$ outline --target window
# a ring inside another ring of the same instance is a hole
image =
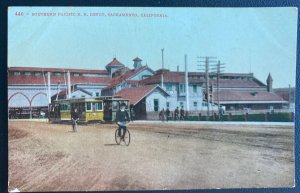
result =
[[[166,102],[166,107],[169,108],[170,107],[170,103],[168,102]]]
[[[80,96],[83,98],[85,98],[85,95]]]
[[[36,77],[37,76],[39,76],[43,73],[39,72],[35,72]]]
[[[193,106],[196,107],[197,107],[197,102],[193,102]]]
[[[172,85],[168,84],[166,86],[166,90],[168,91],[172,91]]]
[[[20,72],[18,71],[13,72],[14,75],[20,75]]]
[[[55,72],[54,75],[57,76],[61,76],[61,73],[59,72]]]
[[[159,100],[158,99],[154,99],[154,111],[156,111],[156,113],[159,109]]]
[[[145,79],[151,77],[151,75],[143,75],[142,78],[143,81]]]
[[[87,102],[86,105],[86,111],[91,111],[92,110],[92,106],[91,102]]]
[[[183,102],[180,102],[180,107],[183,107]]]
[[[103,110],[103,106],[102,102],[98,102],[94,104],[96,104],[96,111],[102,111]]]
[[[207,106],[207,104],[208,103],[204,102],[203,101],[202,106]]]
[[[197,93],[197,85],[193,85],[193,93]]]
[[[31,72],[27,71],[26,72],[25,70],[24,75],[31,75]]]
[[[96,92],[96,97],[98,97],[100,95],[99,92]]]
[[[179,87],[179,92],[181,93],[185,93],[185,85],[184,84],[180,84]]]
[[[79,76],[79,73],[74,73],[74,76]]]

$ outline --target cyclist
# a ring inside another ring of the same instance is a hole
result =
[[[126,124],[126,122],[130,122],[130,118],[128,113],[125,109],[126,105],[127,104],[123,103],[120,105],[120,109],[117,111],[116,116],[116,121],[119,127],[118,130],[119,128],[118,135],[122,138],[120,139],[124,139],[126,130],[127,129]],[[122,135],[121,137],[121,130],[123,130]]]
[[[79,114],[77,110],[77,108],[75,108],[73,113],[72,114],[72,123],[73,131],[76,132],[77,132],[77,122],[79,119]]]

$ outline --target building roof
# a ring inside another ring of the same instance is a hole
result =
[[[123,89],[115,94],[114,96],[117,97],[121,97],[128,100],[131,104],[135,105],[139,102],[145,97],[150,94],[150,93],[156,89],[160,89],[166,96],[169,96],[169,94],[167,93],[157,85],[152,85],[150,86],[137,87],[131,88],[127,88]]]
[[[276,103],[285,103],[288,101],[286,101],[280,96],[274,93],[269,92],[265,91],[255,91],[235,90],[220,90],[219,95],[220,102],[223,104],[230,103],[244,102],[251,103],[263,102]],[[214,101],[217,101],[217,92],[214,92],[213,98],[214,96]]]
[[[85,90],[81,88],[76,87],[78,86],[73,86],[73,88],[71,88],[71,93],[73,93],[77,91],[80,91],[89,95],[92,96],[92,93]],[[68,89],[65,89],[61,91],[58,93],[58,96],[63,96],[67,95],[68,91]],[[53,97],[55,98],[57,94],[56,94],[52,96],[53,99]]]
[[[138,57],[137,57],[132,60],[134,61],[143,61]]]
[[[273,81],[273,79],[270,73],[269,74],[266,81],[268,82],[266,83]]]
[[[120,62],[115,58],[113,58],[113,60],[105,66],[107,67],[105,68],[112,67],[125,67],[125,65]]]
[[[95,74],[109,75],[107,74],[109,74],[107,70],[101,70],[83,69],[79,69],[61,68],[49,68],[31,67],[8,67],[8,71],[18,71],[22,72],[26,71],[33,72],[59,72],[63,73],[64,72],[77,73]]]
[[[8,78],[8,85],[12,85],[16,84],[21,85],[43,85],[48,83],[48,81],[47,76],[39,75],[40,76],[32,75],[24,75],[20,74],[22,75],[9,75]],[[71,84],[107,84],[111,81],[111,77],[101,77],[81,76],[71,76],[70,78]],[[59,81],[62,85],[63,84],[67,81],[67,77],[61,76],[51,76],[51,84],[58,84]]]
[[[247,77],[251,77],[254,79],[250,80],[242,80],[234,79],[230,80],[220,78],[220,87],[233,87],[237,88],[242,87],[262,87],[266,86],[258,80],[252,76],[248,74],[241,74],[242,76]],[[163,75],[164,83],[184,83],[185,81],[185,74],[184,72],[164,71]],[[139,82],[142,84],[159,84],[161,81],[161,73],[156,73],[156,74],[148,78],[141,81]],[[205,78],[193,78],[192,76],[200,75],[204,76],[204,73],[190,72],[188,73],[189,77],[189,84],[195,84],[204,83],[206,82]],[[210,83],[217,84],[217,80],[213,79],[210,79]],[[235,74],[231,73],[225,74],[225,73],[221,75],[224,76],[232,76]],[[237,77],[241,77],[239,76],[234,76]],[[156,72],[160,72],[162,71],[158,71]]]
[[[147,65],[143,66],[139,67],[141,68],[130,70],[119,76],[114,77],[110,82],[110,85],[104,88],[104,90],[107,89],[111,89],[119,84],[124,81],[128,81],[128,79],[142,71],[147,68],[148,68]],[[135,84],[137,83],[136,81]]]

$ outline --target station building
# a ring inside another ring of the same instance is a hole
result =
[[[68,98],[87,98],[101,96],[119,96],[130,101],[132,107],[141,119],[147,117],[143,114],[149,114],[168,108],[173,112],[177,107],[187,109],[191,112],[197,113],[206,110],[208,105],[212,109],[218,111],[218,104],[229,111],[247,109],[283,109],[288,105],[288,101],[281,96],[275,93],[272,87],[273,80],[270,74],[267,78],[266,84],[259,80],[251,73],[235,73],[209,74],[209,80],[210,90],[206,94],[206,80],[205,73],[199,72],[187,72],[188,78],[185,77],[185,72],[175,71],[171,71],[167,69],[160,69],[155,71],[148,66],[142,64],[142,59],[137,57],[133,59],[133,69],[123,64],[115,58],[105,66],[104,70],[95,70],[52,68],[18,67],[8,67],[8,106],[11,113],[16,114],[26,111],[34,110],[38,112],[42,109],[46,110],[50,101]],[[209,93],[210,101],[206,100]],[[188,90],[188,99],[186,98]]]

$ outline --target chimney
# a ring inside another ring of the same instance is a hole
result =
[[[177,72],[179,72],[179,66],[177,64]]]

